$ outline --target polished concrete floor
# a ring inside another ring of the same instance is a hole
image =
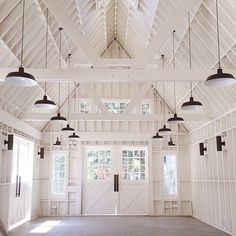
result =
[[[138,216],[90,216],[84,217],[46,217],[38,218],[19,227],[9,232],[9,236],[25,236],[29,235],[56,236],[227,236],[229,235],[190,217],[160,217]]]

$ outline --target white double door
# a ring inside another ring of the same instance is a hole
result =
[[[102,146],[104,147],[85,147],[83,153],[83,176],[82,199],[82,214],[90,214],[133,215],[145,215],[149,214],[149,203],[148,166],[148,151],[147,147],[108,147]]]
[[[10,229],[30,219],[31,205],[32,176],[33,154],[33,144],[27,141],[22,139],[15,136],[14,139],[13,151],[12,160],[12,173],[10,195],[9,221]]]

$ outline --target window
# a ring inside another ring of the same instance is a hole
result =
[[[176,156],[174,155],[167,155],[165,156],[164,157],[164,182],[165,190],[164,190],[166,195],[176,195],[177,193],[177,173]]]
[[[87,101],[80,101],[80,112],[83,113],[89,113],[89,102]]]
[[[65,186],[66,162],[66,155],[62,153],[56,153],[54,154],[53,154],[52,173],[52,193],[55,194],[64,194],[65,192]]]
[[[126,180],[145,180],[146,164],[147,149],[137,149],[139,148],[133,149],[133,148],[131,149],[123,149],[122,152],[122,161],[123,179]]]
[[[141,114],[151,114],[151,106],[149,102],[143,102],[141,106]]]
[[[109,112],[113,113],[117,113],[118,114],[123,112],[126,108],[128,104],[127,102],[113,101],[115,102],[105,102],[104,104],[106,108],[107,108]]]
[[[87,152],[87,179],[90,180],[110,180],[111,170],[111,150],[109,149],[99,149],[95,148],[93,149],[89,149]]]

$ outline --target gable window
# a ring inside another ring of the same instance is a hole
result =
[[[164,156],[164,189],[165,195],[177,195],[177,169],[176,156],[172,154],[169,154]]]
[[[105,102],[104,104],[107,109],[109,112],[119,114],[123,112],[126,108],[128,104],[128,102],[114,101],[112,102]]]
[[[83,113],[89,113],[89,102],[87,101],[80,101],[80,112]]]
[[[52,194],[65,194],[66,173],[66,157],[65,153],[54,153],[52,157]]]
[[[141,105],[141,114],[151,114],[151,106],[149,102],[143,102]]]

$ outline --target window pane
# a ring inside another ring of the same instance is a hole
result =
[[[65,179],[66,175],[65,170],[65,163],[66,157],[65,159],[65,154],[61,154],[55,153],[52,158],[53,159],[52,168],[52,193],[55,194],[64,194],[65,192]]]
[[[151,114],[151,107],[149,102],[143,102],[141,108],[141,113],[144,114]]]
[[[88,153],[87,160],[87,179],[90,180],[110,180],[111,166],[111,151],[106,149],[91,149],[86,153]]]
[[[145,160],[146,156],[145,155],[146,153],[144,149],[139,149],[136,148],[132,149],[126,149],[122,151],[122,164],[123,176],[122,174],[123,179],[128,180],[145,180],[145,170],[146,172],[145,165]]]
[[[176,160],[176,156],[172,155],[166,155],[164,158],[164,172],[165,190],[165,194],[168,195],[176,195],[177,193],[177,169]]]
[[[89,102],[87,101],[80,101],[80,112],[83,113],[89,113]]]

